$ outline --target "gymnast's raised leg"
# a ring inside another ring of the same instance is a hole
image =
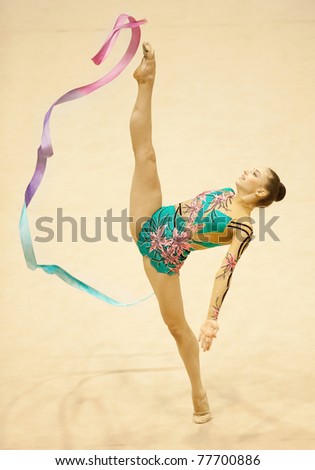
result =
[[[149,43],[143,43],[143,50],[144,56],[140,65],[134,73],[134,77],[138,83],[138,95],[131,115],[130,124],[131,139],[135,158],[135,168],[131,186],[130,203],[130,215],[132,219],[130,229],[133,238],[136,242],[142,226],[140,222],[151,216],[162,204],[162,197],[160,183],[157,170],[156,157],[152,142],[151,100],[155,76],[155,55]],[[193,418],[196,423],[203,423],[210,420],[210,410],[200,374],[199,353],[198,341],[190,328],[185,317],[179,277],[177,273],[170,275],[158,272],[152,266],[148,257],[143,256],[144,269],[157,298],[163,319],[175,340],[189,377],[191,383],[194,412]]]

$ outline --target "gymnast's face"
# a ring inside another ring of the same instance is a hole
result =
[[[261,196],[266,195],[265,187],[270,173],[269,169],[265,167],[255,167],[253,168],[244,170],[243,174],[238,178],[237,177],[236,183],[237,189],[243,193],[248,194],[252,194],[258,191]],[[263,190],[264,194],[261,194]]]

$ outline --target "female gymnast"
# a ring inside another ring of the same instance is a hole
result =
[[[152,142],[151,103],[155,74],[155,54],[149,43],[145,42],[143,46],[143,57],[141,63],[133,74],[138,83],[138,93],[130,120],[131,141],[135,158],[135,168],[131,185],[130,202],[130,232],[142,255],[145,272],[157,298],[163,319],[176,342],[191,383],[194,412],[193,421],[198,424],[205,423],[211,419],[211,413],[200,373],[198,341],[189,326],[185,318],[178,271],[191,251],[229,244],[229,248],[216,275],[207,317],[200,327],[199,341],[203,351],[208,351],[219,329],[217,319],[222,303],[229,288],[233,271],[242,254],[251,240],[253,233],[250,214],[255,207],[265,207],[284,198],[286,190],[276,173],[272,170],[264,167],[246,171],[236,181],[237,193],[231,188],[205,191],[192,199],[170,206],[162,206],[162,196],[156,161],[156,157]]]

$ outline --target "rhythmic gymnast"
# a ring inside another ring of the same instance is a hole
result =
[[[219,329],[218,315],[231,282],[231,276],[238,261],[252,239],[253,231],[250,214],[255,207],[268,207],[272,202],[283,200],[286,191],[277,174],[271,169],[264,167],[245,171],[236,181],[237,192],[228,187],[217,190],[204,191],[192,199],[171,206],[162,206],[162,193],[157,169],[155,152],[152,142],[151,104],[156,65],[154,50],[147,41],[143,45],[143,57],[141,63],[133,74],[138,83],[138,93],[130,120],[131,141],[135,158],[135,168],[131,185],[130,202],[130,232],[142,255],[145,272],[157,298],[163,319],[175,340],[189,377],[191,384],[194,411],[192,420],[198,424],[205,423],[211,419],[211,413],[200,373],[198,341],[189,326],[185,317],[179,277],[179,271],[191,251],[229,244],[229,249],[223,260],[222,264],[216,274],[207,317],[200,327],[199,342],[203,351],[208,351]]]

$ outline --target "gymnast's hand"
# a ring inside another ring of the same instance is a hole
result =
[[[211,346],[214,337],[216,339],[216,335],[219,329],[218,321],[210,319],[206,319],[202,324],[200,328],[200,332],[198,340],[200,343],[200,345],[204,352],[209,350]]]

